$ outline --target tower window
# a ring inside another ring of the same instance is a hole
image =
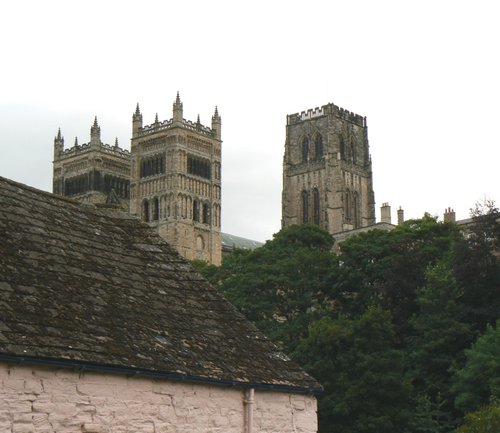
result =
[[[188,174],[199,176],[207,179],[211,179],[211,164],[210,160],[198,157],[191,155],[187,155],[187,170]]]
[[[152,176],[165,173],[165,159],[164,155],[157,155],[153,156],[150,156],[142,159],[140,167],[140,174],[141,178]]]
[[[317,188],[316,187],[313,191],[313,223],[317,225],[321,224],[320,223],[320,199],[319,192]]]
[[[154,221],[158,221],[159,217],[159,202],[158,198],[154,198],[153,201],[153,209],[152,220]]]
[[[200,219],[200,204],[198,200],[194,200],[193,203],[193,221],[194,221],[198,222]]]
[[[204,203],[203,205],[202,218],[202,222],[205,224],[209,224],[210,222],[210,216],[209,205],[208,203]]]
[[[302,162],[307,162],[309,158],[309,139],[306,137],[304,137],[302,143]]]
[[[143,221],[148,222],[150,221],[149,212],[149,205],[148,201],[145,200],[143,203],[142,213],[142,217]]]
[[[323,149],[323,140],[321,134],[317,134],[316,138],[315,139],[315,159],[317,160],[322,158],[324,150]]]
[[[303,223],[308,223],[309,221],[309,194],[306,190],[302,191],[302,217]]]

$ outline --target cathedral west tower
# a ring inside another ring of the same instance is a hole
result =
[[[159,234],[178,250],[187,260],[199,259],[217,265],[221,262],[221,118],[216,107],[212,118],[211,127],[203,126],[198,118],[196,122],[183,119],[183,105],[178,94],[173,105],[173,116],[170,120],[159,121],[157,115],[153,124],[143,126],[142,116],[138,105],[133,117],[131,149],[131,158],[130,213],[157,227]]]
[[[315,109],[287,116],[285,151],[283,166],[282,227],[294,224],[311,223],[316,224],[333,234],[369,226],[375,224],[375,206],[372,177],[371,158],[369,152],[366,118],[350,112],[331,103]]]

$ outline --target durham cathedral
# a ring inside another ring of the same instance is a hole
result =
[[[92,204],[110,204],[118,206],[157,229],[158,233],[189,260],[203,260],[217,265],[221,263],[223,245],[250,247],[260,244],[221,232],[221,119],[216,106],[210,126],[201,125],[199,118],[194,121],[184,119],[182,103],[178,93],[173,105],[172,119],[160,121],[157,115],[153,124],[143,125],[142,115],[138,104],[132,118],[131,152],[119,147],[117,141],[113,145],[102,143],[100,136],[100,128],[96,118],[90,130],[90,141],[65,149],[60,129],[54,139],[53,192]],[[332,104],[327,104],[320,108],[287,116],[285,149],[283,164],[282,226],[305,223],[316,224],[334,235],[375,225],[375,208],[366,119]]]

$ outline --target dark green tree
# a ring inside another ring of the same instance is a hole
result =
[[[425,215],[422,219],[408,221],[391,231],[374,230],[349,238],[341,244],[341,273],[336,284],[336,296],[346,312],[356,315],[362,313],[368,306],[377,305],[392,312],[400,340],[408,331],[408,320],[416,311],[415,297],[417,289],[425,284],[425,273],[428,266],[434,264],[447,254],[455,243],[461,236],[457,227],[452,224],[437,222],[435,218]]]
[[[335,307],[330,295],[332,279],[338,266],[338,259],[331,251],[334,241],[330,234],[314,225],[297,225],[288,227],[282,230],[263,246],[252,251],[238,251],[225,258],[219,270],[215,283],[231,302],[236,306],[265,333],[291,353],[301,338],[306,336],[309,324],[322,315],[324,311]]]
[[[465,351],[466,359],[466,363],[464,367],[456,372],[454,384],[454,389],[456,393],[455,405],[466,412],[477,410],[482,406],[492,402],[496,402],[500,401],[500,321],[494,326],[488,325],[485,333],[478,338],[471,348]]]
[[[454,395],[451,390],[451,367],[462,362],[463,350],[472,343],[473,336],[469,325],[462,320],[463,314],[462,306],[458,301],[463,294],[453,275],[453,271],[447,260],[443,260],[434,265],[429,267],[425,274],[426,280],[424,286],[417,289],[416,296],[417,311],[410,322],[412,335],[408,336],[406,346],[408,370],[408,374],[412,381],[416,400],[424,398],[428,399],[428,408],[433,413],[427,412],[438,425],[433,432],[449,432],[455,427],[458,417],[453,405]]]
[[[404,363],[402,353],[395,349],[395,335],[390,313],[376,307],[368,309],[359,319],[333,318],[324,317],[313,324],[308,337],[302,341],[295,354],[302,366],[322,383],[325,389],[325,394],[319,397],[319,432],[327,433],[401,433],[409,421],[409,385],[404,376]]]
[[[464,239],[461,243],[457,243],[454,253],[455,276],[464,291],[462,301],[467,320],[472,326],[480,332],[484,332],[487,324],[493,324],[500,316],[500,262],[499,258],[500,252],[500,212],[492,200],[486,200],[482,203],[478,203],[471,211],[471,222],[464,227]]]

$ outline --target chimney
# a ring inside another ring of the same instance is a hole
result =
[[[443,217],[444,222],[455,223],[456,221],[455,211],[452,208],[448,207],[445,211]]]
[[[402,225],[404,222],[404,211],[400,206],[398,210],[397,211],[398,225]]]
[[[390,203],[385,202],[387,203],[383,203],[381,207],[381,222],[391,224],[391,208],[389,204]]]

